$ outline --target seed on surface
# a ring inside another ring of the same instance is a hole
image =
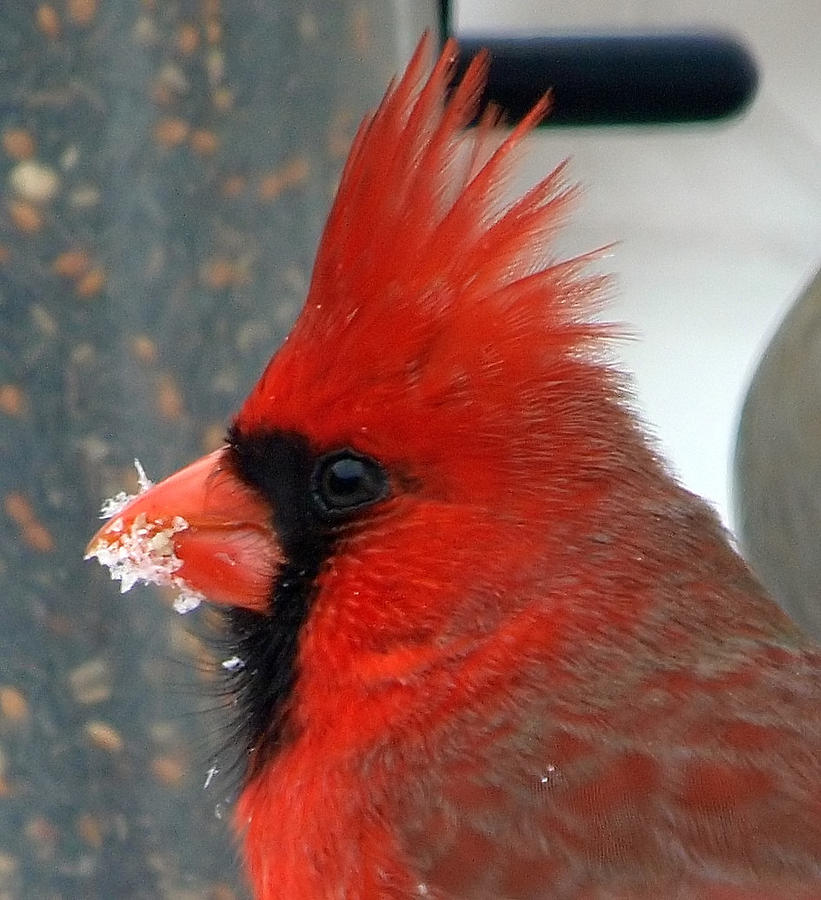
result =
[[[209,156],[214,154],[219,148],[219,138],[213,131],[198,129],[191,134],[190,143],[192,150],[199,155],[204,156]]]
[[[44,222],[43,216],[39,209],[32,203],[21,200],[11,201],[8,208],[10,217],[14,225],[21,231],[28,234],[36,233],[42,229]]]
[[[4,131],[2,137],[2,145],[5,152],[11,157],[15,159],[22,160],[28,159],[34,155],[36,151],[36,143],[34,138],[30,132],[23,128],[9,128]]]
[[[23,391],[19,386],[9,383],[4,384],[0,384],[0,411],[13,417],[19,417],[23,415],[27,407],[26,398]]]
[[[190,23],[185,23],[180,26],[177,33],[176,40],[177,47],[183,55],[189,55],[195,51],[199,45],[200,39],[200,34],[198,28],[194,25]]]
[[[106,276],[104,270],[100,268],[95,268],[88,272],[79,279],[76,284],[75,290],[78,296],[84,299],[89,299],[99,294],[105,286],[106,282]]]
[[[119,732],[111,725],[103,721],[93,720],[86,723],[85,728],[85,732],[93,746],[110,753],[118,753],[123,749],[124,743],[123,739]]]
[[[156,362],[158,352],[156,343],[149,336],[142,334],[132,336],[131,343],[131,349],[135,358],[142,363],[149,364]]]
[[[179,786],[185,777],[185,768],[181,761],[177,758],[169,755],[162,755],[154,758],[151,762],[151,769],[154,776],[157,780],[169,786],[174,787]]]
[[[106,701],[112,696],[112,674],[110,666],[105,659],[98,657],[89,660],[71,670],[68,674],[68,680],[70,691],[75,702],[84,705],[91,705]]]
[[[84,250],[80,249],[72,249],[61,253],[56,257],[52,265],[52,268],[56,275],[74,280],[80,277],[87,272],[91,264],[90,258]]]
[[[261,200],[269,201],[273,200],[286,189],[294,187],[306,181],[310,173],[310,162],[305,156],[298,156],[288,161],[281,167],[265,176],[259,184],[258,195]]]
[[[167,149],[171,149],[179,146],[185,141],[190,131],[190,127],[188,123],[181,119],[176,117],[165,117],[155,124],[154,135],[155,139],[159,144]]]
[[[13,722],[18,723],[25,721],[29,715],[29,707],[25,697],[21,691],[17,688],[9,685],[0,686],[0,715]]]
[[[98,819],[89,813],[84,813],[77,817],[75,825],[75,830],[81,840],[89,846],[95,849],[99,849],[102,845],[103,841],[103,829]]]
[[[57,39],[60,35],[61,31],[61,25],[59,16],[56,10],[51,4],[43,3],[38,6],[36,11],[35,18],[36,24],[38,28],[48,39],[53,40]]]
[[[159,376],[156,397],[156,408],[161,417],[172,421],[176,420],[183,414],[184,404],[181,392],[173,376],[167,372]]]
[[[92,23],[97,13],[98,5],[98,0],[67,0],[66,10],[69,20],[74,24],[82,26],[87,26]]]

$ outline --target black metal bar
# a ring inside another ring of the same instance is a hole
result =
[[[722,33],[688,33],[573,35],[526,38],[460,36],[460,71],[481,47],[487,47],[493,56],[485,99],[500,105],[513,122],[525,114],[547,89],[553,93],[553,106],[546,125],[605,125],[671,123],[716,120],[740,113],[754,96],[758,81],[756,64],[746,47],[737,39]]]

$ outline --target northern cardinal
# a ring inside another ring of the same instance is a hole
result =
[[[557,170],[509,206],[502,187],[521,142],[547,109],[544,101],[502,141],[494,144],[491,113],[470,133],[488,62],[480,54],[447,99],[457,48],[449,42],[428,76],[424,41],[404,74],[357,133],[319,249],[306,306],[230,427],[226,445],[132,499],[93,537],[88,549],[122,578],[173,583],[222,607],[236,654],[232,675],[247,766],[234,820],[257,898],[821,898],[821,652],[793,626],[750,574],[712,510],[673,480],[629,408],[624,381],[603,351],[608,329],[592,320],[602,286],[585,259],[553,260],[544,248],[574,196]]]

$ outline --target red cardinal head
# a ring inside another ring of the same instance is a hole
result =
[[[229,429],[227,446],[140,495],[95,536],[88,551],[154,580],[167,580],[241,611],[243,641],[262,619],[266,671],[274,683],[264,709],[255,710],[247,741],[258,758],[285,725],[281,706],[309,665],[330,690],[346,679],[367,680],[367,666],[377,665],[379,678],[427,663],[431,654],[486,633],[523,598],[496,596],[500,569],[526,580],[534,555],[566,540],[604,484],[602,473],[616,455],[625,457],[636,437],[615,398],[617,380],[598,362],[596,340],[603,330],[588,319],[601,279],[583,274],[583,260],[557,261],[543,245],[561,221],[572,195],[557,170],[511,206],[502,189],[520,142],[546,112],[546,99],[499,145],[490,113],[473,133],[463,131],[475,115],[489,60],[478,55],[448,102],[444,102],[457,54],[451,41],[425,81],[426,45],[423,41],[404,75],[358,131],[319,249],[307,302],[287,340],[271,361]],[[315,644],[313,662],[299,654],[309,632]],[[159,552],[136,554],[153,541]]]
[[[520,143],[548,108],[545,101],[499,143],[490,114],[470,133],[488,61],[479,55],[447,100],[456,49],[451,41],[425,79],[426,42],[357,133],[320,246],[305,308],[230,427],[225,447],[130,500],[88,545],[120,578],[170,582],[225,607],[237,658],[235,682],[249,768],[237,818],[259,897],[368,896],[578,896],[558,886],[601,886],[606,873],[631,896],[673,896],[667,889],[632,895],[630,885],[680,884],[698,859],[764,857],[761,842],[750,852],[740,825],[700,850],[701,830],[679,834],[692,811],[676,812],[673,795],[686,787],[694,746],[672,747],[681,735],[713,734],[683,723],[714,708],[700,681],[749,664],[748,645],[791,631],[728,546],[717,519],[666,475],[625,405],[619,377],[602,358],[603,327],[591,321],[602,282],[579,259],[556,261],[545,246],[573,198],[558,169],[510,205],[503,188]],[[693,803],[727,809],[727,785],[752,803],[749,781],[710,766],[693,776]],[[807,843],[807,818],[792,833]],[[742,697],[715,684],[715,697]],[[682,768],[665,781],[663,766]]]

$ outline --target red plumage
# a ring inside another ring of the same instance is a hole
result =
[[[502,189],[522,140],[547,109],[545,101],[501,143],[495,143],[491,117],[469,134],[488,62],[480,55],[446,103],[456,50],[451,41],[426,80],[424,41],[406,71],[359,130],[322,240],[305,309],[237,416],[228,446],[194,474],[176,476],[173,508],[163,507],[163,483],[125,509],[125,529],[140,513],[173,544],[179,580],[248,611],[240,632],[244,646],[289,674],[268,696],[246,674],[240,690],[253,722],[248,775],[235,815],[253,887],[261,899],[325,897],[596,898],[753,898],[821,896],[821,654],[770,601],[733,550],[714,513],[674,482],[645,439],[601,346],[609,331],[591,320],[602,279],[585,272],[586,259],[556,261],[544,247],[574,196],[558,170],[510,206]],[[221,528],[223,555],[251,551],[261,562],[231,597],[230,570],[211,568],[213,524]],[[119,548],[123,523],[96,536],[91,552]],[[177,532],[167,526],[175,512],[187,521]],[[215,499],[213,484],[233,500]]]

